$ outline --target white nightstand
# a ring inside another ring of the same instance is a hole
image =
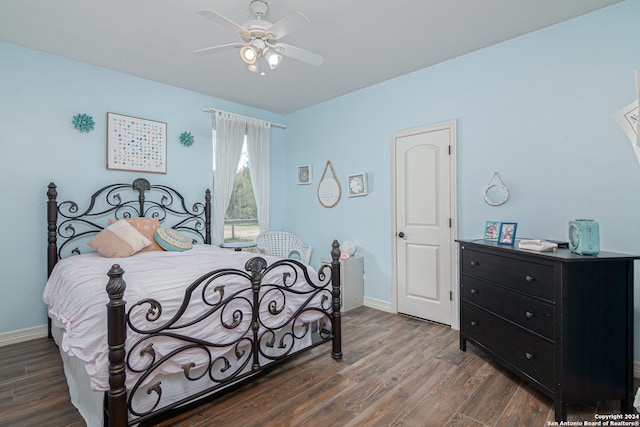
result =
[[[363,257],[359,256],[355,256],[340,261],[341,267],[341,311],[344,312],[363,305],[364,283],[364,264]],[[320,259],[322,264],[331,264],[331,258],[325,257]]]

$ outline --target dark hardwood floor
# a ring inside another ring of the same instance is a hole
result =
[[[153,424],[157,426],[404,426],[461,426],[470,427],[493,426],[547,426],[554,418],[552,401],[491,360],[471,344],[466,353],[459,350],[458,333],[446,327],[363,307],[343,315],[343,361],[334,361],[330,356],[330,344],[322,345],[277,368],[253,382],[213,401]],[[70,401],[57,347],[46,338],[0,348],[0,426],[83,426],[83,422]],[[568,421],[594,421],[596,413],[615,413],[620,411],[616,402],[596,403],[590,406],[569,406]]]

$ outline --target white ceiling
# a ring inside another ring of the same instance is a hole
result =
[[[191,53],[196,49],[241,41],[237,35],[196,13],[200,9],[213,9],[240,24],[249,18],[249,0],[0,0],[0,41],[42,51],[278,113],[285,114],[388,79],[411,72],[616,3],[620,0],[268,0],[271,9],[265,19],[275,22],[298,9],[312,21],[309,25],[286,36],[282,41],[325,56],[324,64],[314,67],[286,57],[278,68],[264,77],[247,71],[236,50],[202,57]]]

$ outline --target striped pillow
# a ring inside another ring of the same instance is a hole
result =
[[[172,228],[159,227],[154,234],[154,237],[157,243],[164,249],[168,251],[185,251],[192,248],[192,242],[183,234]]]

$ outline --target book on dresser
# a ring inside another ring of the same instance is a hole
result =
[[[631,413],[633,398],[633,301],[634,261],[640,256],[603,252],[590,256],[577,255],[564,248],[549,252],[528,251],[483,240],[458,240],[460,253],[460,350],[466,351],[467,342],[476,345],[537,389],[553,399],[556,421],[566,421],[567,404],[619,400],[622,413]]]

